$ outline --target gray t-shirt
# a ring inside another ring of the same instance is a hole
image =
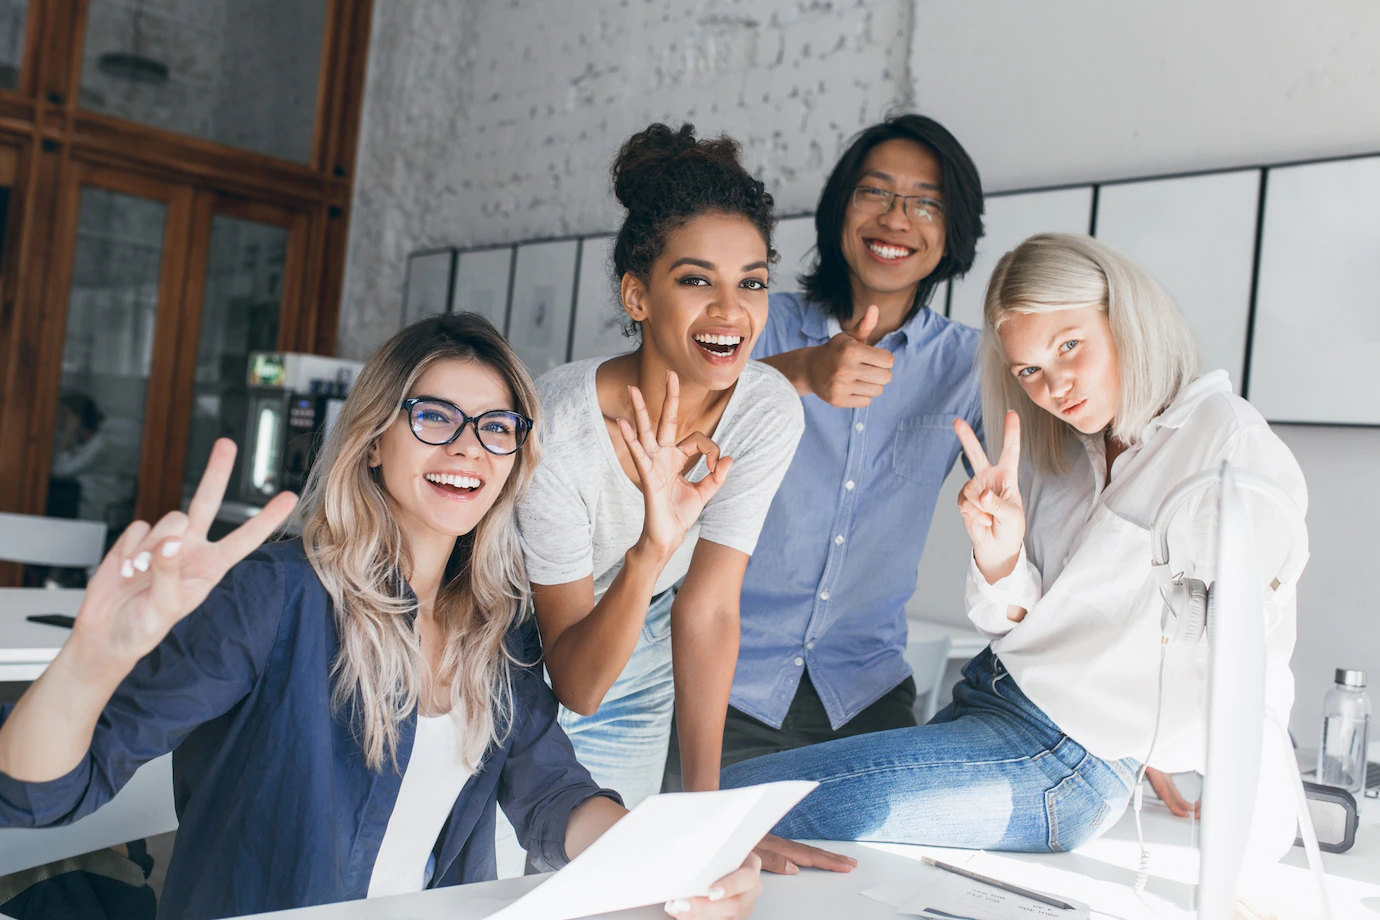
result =
[[[621,468],[597,401],[595,372],[607,357],[570,363],[546,373],[537,383],[545,415],[541,462],[518,514],[529,579],[539,585],[565,584],[593,574],[596,600],[605,593],[642,530],[645,504],[641,491]],[[789,466],[804,427],[803,409],[796,391],[780,372],[758,361],[748,361],[712,438],[733,464],[723,487],[710,501],[660,575],[654,594],[669,588],[687,574],[696,541],[703,539],[751,554],[773,498]],[[694,482],[708,474],[702,457],[688,477]]]

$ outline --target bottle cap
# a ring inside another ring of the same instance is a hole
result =
[[[1356,688],[1365,688],[1367,684],[1365,671],[1356,669],[1336,669],[1335,674],[1335,683],[1341,686]]]

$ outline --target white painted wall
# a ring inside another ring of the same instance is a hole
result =
[[[340,340],[342,354],[364,357],[398,326],[404,259],[411,250],[443,244],[475,245],[614,229],[620,214],[608,191],[607,168],[618,143],[653,119],[692,120],[703,130],[728,132],[743,141],[749,164],[768,180],[784,213],[811,210],[828,169],[849,135],[897,104],[908,104],[943,121],[971,150],[990,191],[1380,151],[1380,5],[1368,0],[1124,0],[1052,0],[1038,4],[1012,0],[743,0],[411,0],[376,4]],[[1380,496],[1372,481],[1380,463],[1380,429],[1280,428],[1311,484],[1313,559],[1300,587],[1300,638],[1294,664],[1300,691],[1293,724],[1302,744],[1311,744],[1332,667],[1367,667],[1380,684],[1380,566],[1375,565]],[[951,555],[961,552],[963,535],[949,513],[955,482],[942,498],[915,605],[939,618],[962,618]]]

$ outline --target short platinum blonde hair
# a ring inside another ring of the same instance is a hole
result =
[[[1033,403],[1012,373],[998,335],[1000,327],[1014,315],[1093,307],[1106,311],[1119,366],[1120,388],[1117,412],[1110,425],[1112,437],[1128,445],[1138,441],[1146,425],[1175,399],[1183,387],[1199,374],[1200,360],[1196,340],[1170,295],[1142,268],[1124,254],[1086,235],[1044,233],[1032,236],[1001,258],[991,278],[985,297],[983,339],[981,347],[983,411],[989,454],[1000,454],[1005,412],[1014,408],[1020,416],[1023,454],[1041,471],[1055,473],[1066,471],[1069,444],[1077,429]]]

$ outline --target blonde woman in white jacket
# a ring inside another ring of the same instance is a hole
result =
[[[969,616],[992,644],[967,666],[950,705],[925,726],[850,738],[742,763],[724,771],[724,788],[793,777],[822,783],[775,831],[790,837],[872,840],[1016,850],[1068,850],[1114,823],[1127,805],[1138,771],[1148,756],[1158,710],[1162,723],[1149,765],[1151,782],[1182,812],[1167,774],[1203,768],[1207,646],[1167,649],[1163,695],[1158,694],[1162,605],[1150,579],[1152,518],[1163,497],[1183,479],[1227,462],[1270,478],[1305,511],[1307,490],[1294,456],[1249,403],[1233,394],[1226,372],[1199,374],[1197,349],[1186,323],[1164,290],[1129,259],[1089,237],[1042,233],[1003,257],[990,283],[985,303],[983,361],[984,417],[1005,425],[988,424],[990,458],[964,421],[953,423],[976,474],[960,493],[959,508],[973,545],[966,592]],[[1253,498],[1249,502],[1267,624],[1267,709],[1286,725],[1294,697],[1289,661],[1295,639],[1295,606],[1290,593],[1267,595],[1265,587],[1289,551],[1289,531],[1274,506]],[[1268,731],[1253,847],[1258,858],[1277,859],[1293,840],[1293,799],[1286,789],[1285,747]],[[1178,513],[1168,533],[1173,569],[1208,582],[1213,578],[1216,494],[1205,494]]]

